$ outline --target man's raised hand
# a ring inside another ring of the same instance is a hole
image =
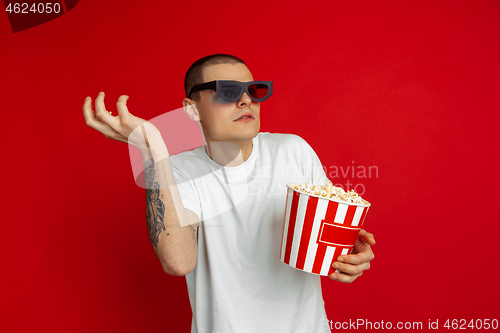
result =
[[[137,117],[129,113],[126,103],[129,98],[127,95],[121,95],[116,104],[118,112],[118,116],[112,116],[106,109],[104,103],[104,92],[100,92],[95,101],[95,114],[92,109],[91,98],[87,97],[83,105],[83,111],[85,120],[87,125],[103,134],[107,138],[131,144],[142,150],[144,143],[144,138],[136,138],[139,140],[134,140],[134,135],[130,136],[131,133],[139,126],[146,122],[145,120]]]

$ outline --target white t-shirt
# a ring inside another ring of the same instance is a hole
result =
[[[250,156],[244,163],[235,167],[224,168],[209,158],[204,147],[172,156],[171,163],[184,207],[194,212],[199,218],[197,267],[186,278],[193,315],[191,333],[246,333],[265,332],[282,333],[329,332],[319,276],[297,270],[281,262],[279,258],[286,200],[286,183],[303,183],[324,184],[328,181],[320,161],[312,148],[301,137],[290,134],[276,134],[260,132],[253,140],[253,148]]]

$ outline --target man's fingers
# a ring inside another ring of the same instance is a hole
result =
[[[106,111],[104,101],[104,96],[105,96],[104,92],[101,91],[95,100],[95,112],[97,117],[99,117],[101,113],[107,112]]]
[[[364,242],[368,243],[370,245],[375,245],[376,242],[373,234],[370,233],[366,233],[368,234],[364,235]]]
[[[344,255],[338,257],[332,266],[337,271],[331,274],[329,278],[346,283],[351,283],[358,277],[362,275],[364,270],[370,269],[370,262],[374,257],[373,251],[371,249],[370,245],[376,244],[373,235],[361,229],[358,235],[355,246],[356,254]]]
[[[125,126],[126,127],[130,127],[131,125],[131,121],[133,121],[133,116],[129,113],[128,108],[126,104],[129,98],[129,96],[125,95],[121,95],[118,100],[116,104],[117,109],[118,111],[118,115],[120,119],[121,124]]]
[[[104,92],[100,92],[97,97],[95,101],[95,112],[96,118],[105,123],[111,125],[111,126],[116,125],[116,118],[114,117],[106,110],[104,102],[104,96],[105,96]]]
[[[365,249],[357,254],[353,254],[340,256],[337,259],[338,263],[339,262],[355,265],[358,265],[373,260],[374,256],[373,252],[371,250],[369,245],[365,244]]]
[[[116,104],[119,116],[122,118],[122,121],[126,119],[130,114],[126,105],[127,102],[129,98],[129,96],[125,95],[121,95],[118,100]]]
[[[141,143],[134,142],[133,140],[129,140],[130,135],[135,129],[138,126],[145,121],[129,113],[126,103],[130,96],[125,95],[121,95],[116,104],[119,113],[115,116],[110,115],[106,110],[104,102],[104,92],[100,92],[95,101],[95,117],[92,108],[91,99],[86,99],[84,103],[83,110],[87,125],[101,132],[105,137],[134,145],[138,147]]]
[[[340,282],[347,283],[351,283],[356,279],[364,273],[362,271],[361,273],[354,275],[350,275],[339,273],[332,273],[329,277],[329,278]]]
[[[363,272],[365,270],[370,269],[370,263],[368,262],[359,265],[345,264],[338,262],[333,262],[332,267],[342,273],[344,273],[350,275],[356,275]]]
[[[91,97],[87,97],[84,103],[83,108],[84,117],[86,122],[86,125],[97,130],[102,133],[111,130],[111,128],[107,124],[102,122],[101,120],[97,118],[92,109],[91,101]]]
[[[358,237],[358,238],[367,243],[370,245],[375,245],[375,239],[373,234],[369,233],[363,229],[360,229],[360,231]]]
[[[95,117],[92,107],[91,98],[87,97],[84,102],[83,109],[84,116],[86,123],[86,125],[98,131],[103,134],[107,138],[108,138],[123,142],[127,142],[126,138],[121,135],[115,131],[107,124],[101,121]]]
[[[95,115],[92,109],[91,101],[91,97],[87,97],[84,102],[83,107],[83,112],[86,123],[89,127],[95,119]]]
[[[104,92],[100,92],[96,99],[95,103],[96,105],[96,118],[102,122],[110,126],[114,131],[119,132],[120,132],[120,121],[118,117],[115,117],[111,115],[108,111],[106,111],[104,103]]]
[[[362,259],[364,259],[359,255],[361,254],[353,254],[349,255],[339,256],[337,259],[338,262],[340,262],[353,265],[358,265],[362,263]]]

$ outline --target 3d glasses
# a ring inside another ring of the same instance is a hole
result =
[[[210,89],[214,90],[221,99],[228,102],[237,102],[245,92],[254,102],[259,102],[267,100],[273,93],[273,81],[259,81],[243,82],[228,80],[217,80],[193,86],[189,93],[189,99],[193,93],[198,91]]]

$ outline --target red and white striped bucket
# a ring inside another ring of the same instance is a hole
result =
[[[350,254],[353,248],[355,241],[362,226],[370,204],[366,205],[343,202],[339,200],[335,200],[301,192],[293,188],[296,184],[286,184],[288,189],[281,246],[280,260],[284,263],[299,270],[324,276],[328,276],[335,271],[331,266],[338,256]]]

